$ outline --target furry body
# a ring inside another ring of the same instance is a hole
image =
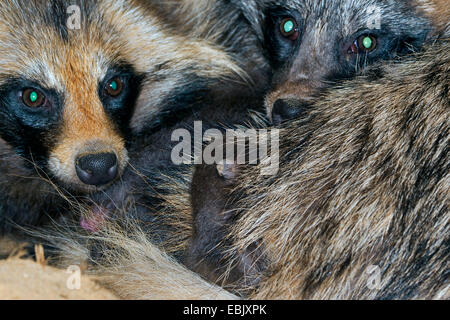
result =
[[[450,61],[448,40],[437,40],[427,51],[401,63],[393,63],[371,69],[366,76],[343,84],[323,97],[305,117],[288,123],[281,130],[280,172],[276,176],[265,178],[258,175],[259,167],[240,166],[233,186],[222,189],[225,206],[213,214],[233,216],[233,223],[224,225],[221,234],[230,235],[206,255],[205,261],[216,261],[216,266],[231,264],[224,270],[232,270],[241,265],[253,266],[241,279],[242,290],[250,290],[252,298],[303,299],[445,299],[449,297],[448,261],[450,225],[448,210],[450,181],[448,148],[449,142],[449,75]],[[374,271],[378,272],[380,282],[373,288],[370,283]],[[253,259],[248,262],[249,252],[254,254]],[[206,203],[206,210],[215,209]],[[257,279],[249,284],[246,278]]]
[[[397,5],[392,2],[369,1],[371,3],[348,1],[335,2],[307,1],[289,1],[282,3],[268,1],[264,3],[265,9],[260,9],[264,14],[265,20],[262,29],[269,58],[275,73],[271,91],[266,100],[268,115],[276,124],[308,113],[315,105],[311,103],[327,88],[340,81],[364,74],[370,65],[379,63],[383,60],[396,59],[403,55],[419,49],[426,38],[439,33],[441,26],[431,24],[432,19],[424,18],[426,10],[417,6],[415,2],[402,2]],[[236,173],[229,172],[227,179],[221,178],[214,169],[207,166],[199,166],[196,171],[191,189],[194,218],[193,234],[185,256],[185,263],[212,281],[222,281],[223,272],[228,273],[227,282],[232,282],[243,274],[259,273],[251,270],[260,268],[253,264],[253,256],[262,254],[254,246],[242,254],[242,263],[232,268],[222,262],[223,255],[217,253],[223,245],[222,241],[228,233],[228,229],[222,227],[234,223],[235,215],[226,213],[218,214],[220,206],[226,205],[229,200],[220,196],[226,190],[232,188]],[[294,21],[298,25],[295,41],[282,35],[279,27],[287,19]],[[358,46],[357,39],[363,35],[373,36],[377,44],[374,50],[365,52]],[[370,29],[372,11],[366,9],[369,5],[379,9],[380,23],[377,29]],[[258,280],[247,277],[246,282],[254,282]]]

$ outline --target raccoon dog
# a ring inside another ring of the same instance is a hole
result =
[[[147,128],[156,131],[169,115],[182,113],[196,100],[191,97],[204,95],[214,86],[230,78],[241,79],[236,74],[241,72],[228,55],[204,41],[189,39],[173,32],[150,10],[132,1],[7,1],[0,3],[0,45],[2,54],[0,62],[0,228],[2,233],[11,231],[12,225],[40,225],[47,219],[68,211],[68,205],[77,203],[87,195],[105,189],[121,177],[129,161],[129,137]],[[139,96],[142,87],[145,93]]]

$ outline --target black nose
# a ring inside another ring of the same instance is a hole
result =
[[[272,121],[274,125],[278,125],[287,120],[292,120],[290,119],[298,118],[304,115],[308,109],[311,103],[304,102],[299,100],[293,100],[291,99],[287,100],[279,99],[274,102],[272,113]]]
[[[111,153],[103,153],[99,154],[91,154],[83,156],[77,159],[76,164],[76,171],[79,178],[82,182],[88,185],[99,186],[105,185],[113,181],[116,177],[118,173],[118,167],[117,158],[115,154]]]

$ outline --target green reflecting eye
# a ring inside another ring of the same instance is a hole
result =
[[[369,52],[374,51],[377,46],[377,40],[374,36],[370,35],[362,35],[364,36],[360,36],[357,40],[357,44],[360,51],[368,53]]]
[[[112,97],[116,97],[120,95],[122,93],[124,85],[120,77],[115,77],[107,83],[105,90],[108,95]]]
[[[290,17],[288,18],[283,19],[280,25],[280,31],[283,36],[289,39],[294,41],[298,38],[299,34],[298,29],[298,25],[295,19]]]
[[[362,42],[364,47],[367,49],[370,49],[371,48],[373,44],[373,40],[369,37],[364,37],[363,42]]]
[[[114,91],[116,91],[118,87],[118,85],[116,81],[112,81],[110,84],[110,88]]]
[[[36,91],[32,91],[34,92],[31,92],[29,98],[31,102],[35,103],[38,99],[38,93]]]
[[[43,93],[37,90],[32,88],[27,88],[29,89],[25,89],[22,93],[22,100],[25,105],[31,108],[33,108],[40,107],[44,105],[46,101],[46,98]]]
[[[285,33],[289,33],[293,30],[295,26],[293,22],[294,21],[288,20],[290,21],[286,21],[283,26],[283,29]]]

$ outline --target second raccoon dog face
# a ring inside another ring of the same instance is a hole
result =
[[[129,63],[120,56],[122,42],[114,37],[114,30],[98,30],[87,20],[82,22],[82,28],[78,30],[66,29],[65,20],[57,17],[66,17],[66,6],[58,7],[58,2],[45,2],[21,3],[5,1],[1,3],[0,18],[0,47],[2,54],[0,58],[0,137],[13,147],[15,151],[47,176],[71,190],[88,191],[107,185],[115,180],[126,166],[128,158],[125,142],[125,137],[139,85],[139,78]]]
[[[275,71],[274,82],[275,91],[267,98],[267,109],[275,124],[302,114],[314,96],[329,83],[340,79],[352,77],[369,65],[377,61],[392,59],[399,55],[413,51],[421,46],[431,28],[428,20],[419,16],[412,1],[395,0],[385,1],[376,0],[358,1],[289,0],[280,5],[270,7],[267,11],[265,36],[269,58]]]

